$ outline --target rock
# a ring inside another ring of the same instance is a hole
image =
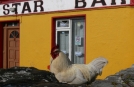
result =
[[[134,64],[130,67],[133,68],[134,68]]]
[[[106,77],[105,81],[106,80],[110,82],[114,82],[117,83],[122,84],[123,81],[122,80],[120,76],[121,75],[113,75]]]
[[[4,87],[17,86],[21,86],[19,87],[24,86],[34,86],[32,85],[37,84],[41,82],[44,83],[52,82],[55,83],[59,83],[57,79],[55,78],[54,74],[48,71],[43,70],[39,70],[33,67],[11,67],[13,68],[5,69],[1,69],[0,72],[0,86]]]
[[[91,87],[122,87],[122,85],[118,83],[109,81],[107,80],[97,80],[91,84]]]
[[[121,75],[124,74],[133,74],[134,72],[134,68],[128,68],[124,70],[122,70],[115,74]]]

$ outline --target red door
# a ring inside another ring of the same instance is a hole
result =
[[[20,36],[19,31],[19,27],[5,27],[4,30],[4,46],[3,44],[4,48],[3,54],[4,52],[3,57],[3,61],[4,59],[3,64],[3,68],[10,68],[15,66],[19,66],[19,52],[20,54],[19,48],[20,44],[19,46],[20,38],[19,39]]]

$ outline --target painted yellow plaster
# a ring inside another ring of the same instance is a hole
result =
[[[134,35],[134,11],[132,7],[124,7],[120,8],[99,9],[98,9],[78,11],[53,13],[41,14],[35,15],[37,14],[25,15],[16,17],[20,20],[21,24],[20,25],[20,66],[26,66],[35,67],[39,69],[43,69],[47,70],[47,65],[51,64],[50,63],[51,33],[51,18],[57,16],[68,16],[73,15],[86,14],[86,63],[88,63],[97,57],[102,56],[108,59],[109,63],[104,69],[103,72],[102,76],[98,77],[99,78],[103,79],[107,76],[113,74],[114,74],[120,70],[123,69],[130,67],[134,62],[134,39],[133,41]],[[17,20],[15,19],[17,18],[13,16],[10,16],[6,17],[0,17],[0,21],[7,20]]]
[[[86,64],[94,58],[100,56],[102,56],[108,59],[109,63],[104,70],[102,76],[98,78],[103,78],[109,75],[110,74],[114,74],[120,70],[123,69],[130,67],[133,63],[134,65],[134,39],[133,41],[134,35],[134,23],[133,25],[134,19],[133,15],[134,13],[133,8],[129,8],[122,8],[108,9],[98,10],[94,10],[88,13],[87,14],[87,20],[86,39],[86,57],[87,59]]]

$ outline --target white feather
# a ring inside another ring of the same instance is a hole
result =
[[[88,82],[89,82],[94,78],[95,78],[99,75],[101,75],[103,67],[109,62],[105,59],[106,58],[101,57],[94,59],[91,63],[87,64],[72,64],[72,63],[66,55],[62,52],[60,52],[58,57],[53,60],[52,61],[51,65],[50,66],[50,71],[55,74],[56,78],[60,81],[59,82],[71,84],[82,84]]]

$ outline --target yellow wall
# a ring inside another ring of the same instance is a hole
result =
[[[109,63],[104,70],[102,77],[99,78],[103,78],[109,75],[110,74],[114,74],[120,70],[123,69],[130,67],[133,63],[134,65],[134,39],[133,41],[134,35],[134,19],[133,15],[134,13],[133,8],[129,8],[129,7],[127,8],[121,8],[96,10],[91,11],[88,13],[87,14],[87,26],[86,33],[88,33],[86,36],[86,43],[87,63],[93,59],[94,58],[99,56],[103,56],[107,58],[109,62]]]
[[[107,58],[109,62],[109,64],[104,68],[102,76],[98,78],[104,78],[110,74],[114,74],[120,70],[123,69],[130,67],[134,62],[134,39],[133,41],[134,35],[134,11],[132,7],[123,7],[121,8],[97,9],[81,11],[67,12],[61,13],[63,12],[55,13],[40,14],[36,15],[37,14],[20,16],[17,18],[21,20],[20,33],[20,66],[32,66],[41,69],[47,69],[47,64],[48,66],[50,62],[51,34],[51,18],[57,16],[66,16],[82,14],[86,14],[86,63],[88,63],[95,58],[99,56],[102,56]],[[8,16],[10,17],[0,17],[0,21],[5,20],[15,20],[16,18],[12,16]]]

